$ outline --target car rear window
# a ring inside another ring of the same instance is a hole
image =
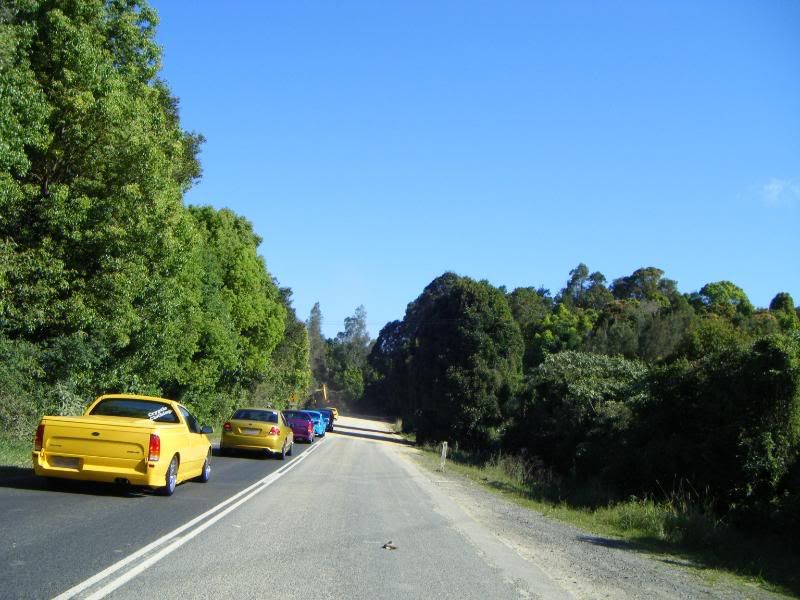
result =
[[[311,420],[309,415],[301,412],[290,411],[284,413],[287,419],[300,420],[307,421]]]
[[[91,411],[90,415],[127,417],[138,418],[146,418],[156,422],[175,423],[179,422],[177,415],[173,409],[167,404],[158,402],[134,399],[120,398],[113,398],[103,400],[96,405]]]
[[[233,414],[233,419],[238,420],[245,420],[278,423],[278,413],[272,411],[258,410],[240,409]]]

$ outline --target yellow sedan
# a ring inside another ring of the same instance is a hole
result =
[[[233,450],[244,450],[265,452],[266,454],[278,457],[282,460],[291,455],[294,441],[293,433],[291,428],[280,411],[274,409],[256,408],[243,408],[236,411],[231,418],[223,425],[220,443],[220,454],[224,455],[228,454]]]

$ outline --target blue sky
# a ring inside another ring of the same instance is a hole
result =
[[[687,293],[711,281],[729,280],[743,288],[755,305],[766,306],[777,292],[788,291],[800,302],[800,1],[627,1],[436,1],[359,2],[151,0],[161,17],[157,38],[164,50],[162,75],[180,101],[182,126],[207,136],[201,156],[205,176],[187,195],[187,203],[227,207],[253,221],[269,271],[294,292],[294,304],[301,319],[320,301],[325,335],[334,336],[359,304],[365,305],[373,338],[387,321],[402,318],[406,307],[433,278],[448,270],[508,287],[543,286],[557,292],[580,261],[612,280],[645,266],[658,266]]]

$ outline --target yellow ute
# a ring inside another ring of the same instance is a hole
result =
[[[87,481],[110,482],[159,488],[164,495],[172,495],[177,484],[194,477],[205,483],[210,477],[211,444],[206,434],[211,432],[211,427],[201,427],[194,416],[180,403],[167,399],[137,395],[111,394],[98,397],[87,409],[83,416],[71,417],[44,416],[37,429],[32,458],[35,473],[40,476]]]

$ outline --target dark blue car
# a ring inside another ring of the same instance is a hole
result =
[[[326,420],[327,424],[326,425],[326,431],[330,432],[334,430],[334,416],[332,411],[328,409],[315,409],[315,411],[321,413]]]

